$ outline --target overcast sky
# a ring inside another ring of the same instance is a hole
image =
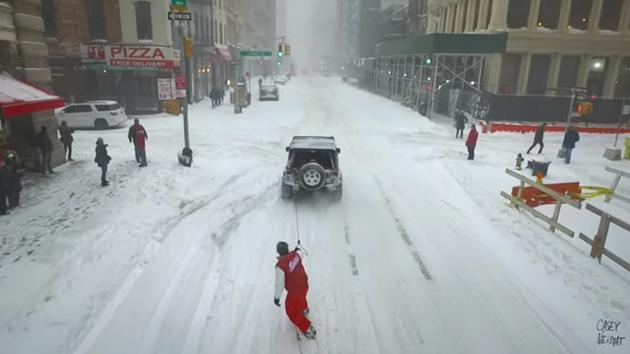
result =
[[[287,0],[287,15],[286,32],[287,42],[292,45],[292,54],[299,67],[303,67],[308,66],[315,62],[322,55],[330,55],[334,47],[331,42],[334,40],[334,29],[336,5],[336,0]]]

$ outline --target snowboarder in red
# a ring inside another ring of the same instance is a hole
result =
[[[309,312],[307,300],[308,284],[308,277],[302,264],[302,260],[297,248],[290,252],[287,242],[282,241],[277,244],[276,248],[278,255],[278,261],[275,268],[276,272],[276,277],[274,301],[276,306],[280,307],[280,299],[282,294],[283,286],[287,291],[287,295],[285,301],[285,309],[289,318],[302,333],[309,339],[314,339],[316,335],[316,331],[309,320],[306,316]]]

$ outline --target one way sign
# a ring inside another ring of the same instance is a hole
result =
[[[168,18],[169,20],[186,21],[191,21],[192,19],[192,14],[189,12],[169,12],[168,14]]]

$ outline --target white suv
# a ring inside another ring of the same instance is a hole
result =
[[[106,129],[112,127],[118,127],[128,119],[123,108],[115,101],[89,101],[84,103],[72,104],[56,110],[55,114],[58,122],[66,121],[69,128],[87,128]]]

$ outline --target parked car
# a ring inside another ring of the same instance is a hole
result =
[[[289,80],[289,79],[286,75],[282,74],[275,76],[274,81],[276,84],[285,85]]]
[[[339,167],[339,161],[338,156],[341,151],[336,145],[334,137],[314,136],[295,136],[286,150],[288,153],[288,161],[282,177],[281,196],[285,199],[291,198],[298,192],[302,190],[311,192],[321,190],[332,192],[335,199],[341,199],[342,193],[342,174]]]
[[[105,129],[113,127],[117,127],[124,123],[128,118],[123,107],[115,101],[90,101],[82,103],[72,104],[59,109],[55,110],[55,115],[58,122],[65,121],[70,128],[88,128]]]
[[[279,99],[279,90],[278,86],[274,83],[267,83],[263,82],[263,83],[260,87],[259,96],[259,100],[262,101],[267,100],[271,100],[278,101]]]

